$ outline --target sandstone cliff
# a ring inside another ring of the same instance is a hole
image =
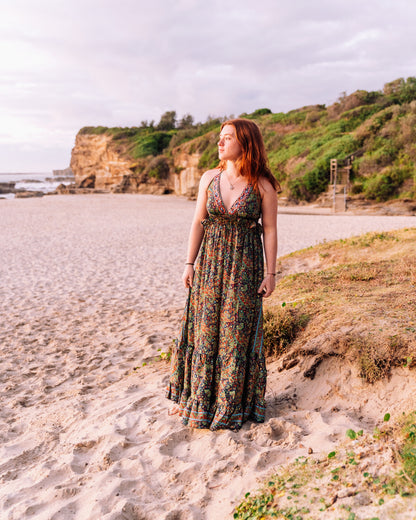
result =
[[[163,156],[153,157],[137,159],[133,158],[125,141],[119,140],[114,140],[112,136],[107,134],[93,134],[79,133],[76,138],[75,145],[72,151],[70,166],[74,174],[77,188],[87,188],[117,192],[151,193],[156,194],[173,193],[192,197],[196,195],[199,181],[202,171],[197,167],[201,154],[192,150],[188,143],[173,149],[169,159]]]
[[[196,152],[190,153],[186,146],[176,148],[172,151],[173,161],[175,171],[170,174],[170,182],[174,193],[180,195],[185,195],[191,197],[196,196],[200,178],[203,172],[198,166],[201,154]]]
[[[101,189],[109,189],[118,184],[122,181],[124,176],[132,173],[131,167],[133,164],[133,160],[129,160],[126,156],[125,151],[115,146],[111,137],[105,134],[99,135],[86,135],[78,134],[76,138],[75,145],[72,151],[70,167],[74,173],[76,183],[78,187],[94,188]]]

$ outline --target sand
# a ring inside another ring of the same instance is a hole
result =
[[[316,453],[329,451],[349,428],[372,428],[388,407],[390,412],[403,409],[410,395],[416,396],[415,383],[408,372],[396,373],[388,383],[375,385],[363,400],[361,381],[353,368],[342,372],[331,360],[321,365],[320,374],[313,382],[303,380],[297,367],[280,373],[275,362],[268,365],[267,418],[263,425],[246,423],[240,432],[193,430],[182,425],[176,416],[168,416],[169,401],[163,397],[169,373],[167,363],[158,359],[179,332],[179,322],[187,294],[180,281],[194,202],[173,196],[119,195],[50,196],[39,199],[0,201],[0,388],[0,518],[7,520],[35,519],[124,520],[204,520],[232,518],[232,508],[279,464],[305,454],[310,447]],[[416,226],[416,217],[304,215],[283,212],[279,216],[279,256],[323,241],[377,231]]]

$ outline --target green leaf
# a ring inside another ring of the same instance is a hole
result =
[[[386,413],[384,416],[384,422],[388,422],[389,421],[391,416],[390,417],[390,413]]]
[[[327,457],[328,457],[328,459],[334,458],[336,454],[336,452],[334,451],[332,452],[330,452]]]
[[[357,435],[355,431],[351,429],[348,429],[346,432],[346,434],[350,439],[355,440],[357,437]]]
[[[280,305],[283,307],[287,306],[286,305],[286,302],[284,302]]]

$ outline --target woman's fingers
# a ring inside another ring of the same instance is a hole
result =
[[[185,288],[192,288],[193,282],[194,271],[187,268],[186,268],[182,277],[183,285],[184,283]]]
[[[265,291],[265,285],[266,285],[265,281],[263,281],[260,286],[258,290],[259,295],[260,294],[263,294]]]
[[[266,277],[261,284],[258,290],[258,293],[262,295],[265,299],[271,295],[274,290],[275,286],[274,280],[270,281],[269,277]]]

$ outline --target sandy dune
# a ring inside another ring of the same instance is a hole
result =
[[[245,493],[277,465],[312,449],[315,453],[330,450],[349,427],[372,427],[385,411],[403,410],[410,395],[416,396],[416,384],[406,372],[396,374],[387,385],[375,385],[363,400],[362,383],[353,370],[322,363],[318,376],[313,382],[303,380],[297,367],[280,373],[275,362],[269,365],[266,422],[262,425],[246,424],[240,432],[193,430],[183,426],[176,416],[167,416],[169,402],[163,397],[169,369],[165,362],[154,361],[178,333],[178,325],[186,295],[180,280],[194,203],[180,198],[139,195],[106,195],[98,196],[56,196],[39,199],[0,201],[0,351],[0,519],[157,520],[219,519],[232,517],[231,511]],[[416,217],[291,215],[282,213],[279,217],[279,256],[330,239],[356,235],[369,230],[385,230],[416,226]]]

